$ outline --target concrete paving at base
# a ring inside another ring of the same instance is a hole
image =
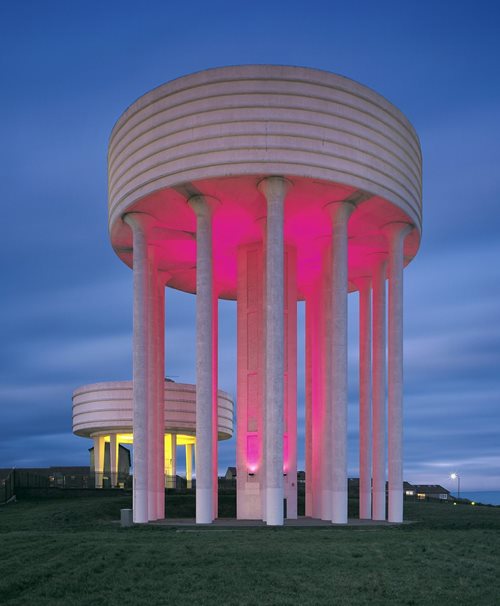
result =
[[[219,518],[210,524],[196,524],[195,518],[173,518],[171,519],[164,519],[151,522],[149,524],[162,526],[175,527],[187,527],[199,529],[207,529],[222,528],[227,529],[250,528],[277,528],[280,526],[269,526],[264,522],[260,520],[240,520],[232,518]],[[284,527],[302,528],[311,527],[381,527],[398,526],[401,524],[375,520],[350,518],[347,524],[335,524],[329,521],[305,517],[300,517],[297,519],[285,519]],[[405,520],[402,524],[410,524],[414,522]]]

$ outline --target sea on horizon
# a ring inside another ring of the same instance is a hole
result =
[[[493,505],[500,505],[500,491],[461,491],[459,495],[463,498],[466,498],[472,501],[479,503]]]

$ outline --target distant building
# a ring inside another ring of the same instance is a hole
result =
[[[236,467],[228,467],[226,473],[224,477],[227,480],[231,480],[236,479],[237,471],[236,472]]]
[[[449,491],[440,485],[417,485],[413,488],[415,488],[417,499],[422,500],[428,499],[445,500],[452,500],[452,497]]]
[[[416,490],[415,486],[405,481],[403,483],[403,492],[405,497],[415,497],[416,495]]]

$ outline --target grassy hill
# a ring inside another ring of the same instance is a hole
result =
[[[407,503],[405,517],[416,523],[395,527],[329,527],[293,528],[176,528],[146,525],[123,530],[116,522],[121,507],[130,507],[130,497],[25,500],[0,508],[0,605],[86,605],[237,604],[430,605],[442,603],[500,605],[500,508],[424,503]],[[171,517],[192,515],[193,497],[181,496],[170,500]]]

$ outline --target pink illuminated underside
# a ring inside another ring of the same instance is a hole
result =
[[[240,245],[259,241],[261,237],[261,222],[265,214],[264,201],[256,186],[260,177],[241,177],[213,179],[192,185],[193,190],[215,197],[220,201],[213,218],[213,244],[214,272],[220,298],[235,299],[237,278],[237,250]],[[331,231],[331,224],[324,207],[328,202],[343,200],[355,193],[355,188],[333,183],[323,183],[294,177],[286,199],[284,232],[286,244],[297,247],[297,281],[299,298],[303,299],[321,272],[321,259]],[[161,227],[152,230],[151,238],[161,251],[161,267],[173,274],[169,286],[189,292],[195,292],[195,271],[196,255],[194,214],[187,204],[184,196],[173,190],[162,190],[147,197],[134,206],[133,211],[151,213],[159,222]],[[410,221],[404,212],[380,197],[373,197],[360,204],[352,215],[349,224],[349,280],[368,274],[372,253],[387,249],[380,229],[384,224],[394,221]],[[130,233],[128,227],[118,223],[113,227],[112,240],[116,251],[130,266],[132,261]],[[410,258],[415,255],[419,244],[419,235],[415,229],[405,242],[405,255]]]

